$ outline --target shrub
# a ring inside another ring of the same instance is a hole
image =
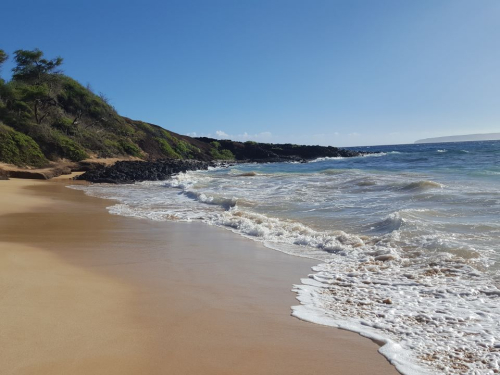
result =
[[[234,160],[235,158],[234,154],[229,150],[228,149],[224,149],[220,150],[221,145],[218,141],[214,141],[209,144],[213,147],[210,151],[211,155],[214,159],[221,160]]]
[[[14,164],[20,166],[26,166],[26,165],[38,167],[42,167],[47,166],[48,162],[36,142],[30,137],[18,132],[13,129],[2,124],[0,124],[0,160],[4,162]]]
[[[210,151],[213,158],[219,160],[234,160],[235,158],[234,154],[229,150],[225,149],[221,150],[220,151],[214,148],[213,147]]]
[[[131,142],[125,139],[123,139],[119,141],[119,143],[121,147],[126,154],[138,157],[142,156],[142,152],[140,148],[138,146]]]
[[[68,137],[61,134],[56,134],[53,139],[55,143],[56,148],[59,150],[59,154],[63,157],[71,160],[72,161],[80,161],[89,157],[85,150],[77,143]]]
[[[176,153],[169,143],[164,139],[160,138],[155,138],[159,145],[160,149],[165,156],[169,158],[181,159],[180,155]]]
[[[73,134],[75,129],[74,130],[73,121],[70,119],[65,117],[57,119],[52,126],[59,130],[60,130],[67,134]]]

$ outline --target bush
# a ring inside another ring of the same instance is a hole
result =
[[[18,132],[13,129],[2,124],[0,124],[0,161],[17,165],[18,166],[24,166],[28,165],[38,167],[43,167],[48,165],[48,161],[43,154],[38,145],[31,137]]]
[[[71,119],[64,117],[56,120],[56,121],[51,125],[57,129],[62,131],[67,134],[73,134],[75,129],[73,122]]]
[[[221,160],[234,160],[235,158],[234,154],[229,150],[228,149],[224,149],[220,150],[221,145],[218,141],[214,141],[209,144],[213,147],[210,151],[211,155],[214,159]]]
[[[57,134],[53,139],[55,143],[56,148],[59,150],[59,154],[63,157],[71,160],[72,161],[80,161],[89,157],[85,150],[77,143],[71,139],[61,134]]]
[[[214,148],[213,147],[210,151],[213,158],[219,160],[234,160],[235,158],[234,154],[229,150],[225,149],[221,150],[220,151]]]
[[[164,139],[160,138],[155,138],[159,145],[160,149],[165,156],[169,158],[181,159],[180,155],[176,153],[169,143]]]
[[[121,147],[126,154],[138,157],[142,156],[142,151],[138,146],[131,142],[127,140],[123,140],[118,141]]]

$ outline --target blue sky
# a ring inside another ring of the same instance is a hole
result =
[[[276,0],[82,1],[2,0],[1,48],[11,55],[14,50],[40,48],[47,57],[63,56],[65,73],[105,94],[121,115],[157,124],[181,134],[209,135],[240,140],[345,146],[403,143],[410,143],[420,138],[458,134],[500,132],[500,0],[354,0],[334,1]],[[7,79],[12,65],[9,61],[1,73]]]

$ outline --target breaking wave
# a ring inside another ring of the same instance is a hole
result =
[[[380,351],[404,374],[483,374],[500,372],[500,291],[495,284],[498,238],[500,234],[500,195],[496,181],[473,181],[479,170],[495,170],[497,163],[472,170],[467,176],[460,167],[455,173],[449,164],[445,174],[427,174],[409,167],[429,160],[428,154],[386,150],[389,173],[381,168],[384,159],[363,158],[318,160],[313,164],[239,165],[238,169],[180,174],[166,182],[140,183],[128,186],[98,185],[77,188],[90,195],[119,200],[109,208],[110,213],[154,220],[200,221],[227,229],[277,250],[296,256],[316,259],[319,263],[310,275],[294,287],[301,305],[293,307],[293,315],[301,319],[351,330],[373,339],[382,344]],[[394,173],[394,162],[403,159],[406,168]],[[457,155],[450,147],[450,152],[440,154],[439,159]],[[473,151],[460,153],[466,157]]]

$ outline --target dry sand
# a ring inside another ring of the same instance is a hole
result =
[[[276,252],[224,230],[199,224],[159,223],[109,215],[104,208],[112,202],[88,197],[81,192],[68,189],[60,182],[9,180],[0,183],[0,374],[331,374],[397,374],[396,370],[378,353],[376,344],[353,333],[304,322],[290,316],[290,306],[297,304],[290,287],[310,272],[313,262]]]

